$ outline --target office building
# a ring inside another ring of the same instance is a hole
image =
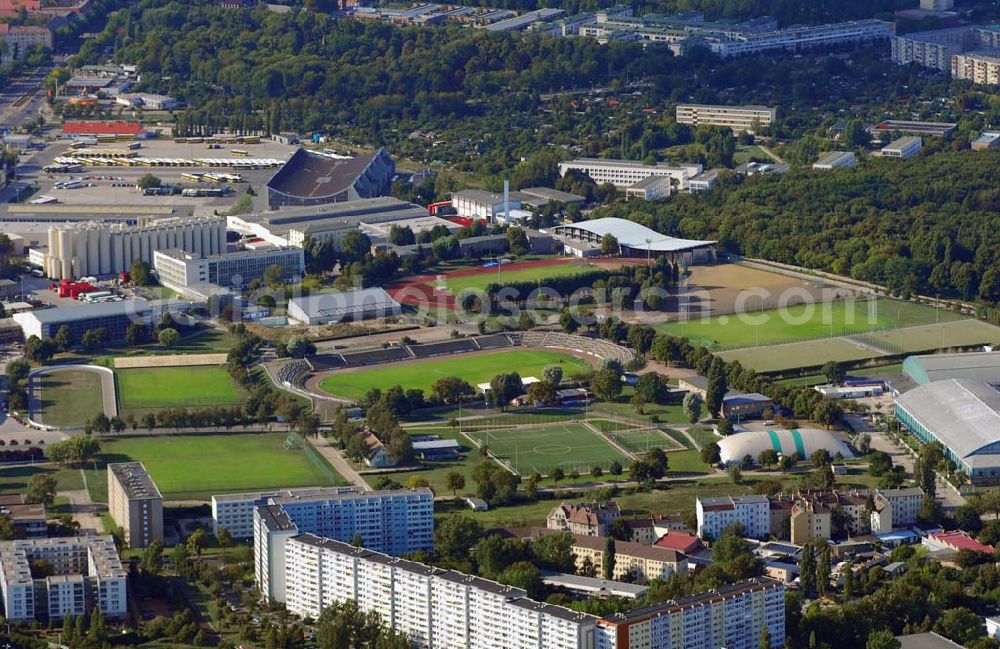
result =
[[[336,246],[345,233],[359,229],[362,225],[375,224],[389,224],[428,216],[427,208],[386,196],[369,199],[352,200],[339,203],[300,207],[285,207],[278,211],[226,217],[228,228],[248,236],[258,238],[277,246],[302,246],[307,236],[317,240],[332,240]]]
[[[753,133],[772,125],[776,119],[777,109],[764,106],[734,106],[691,104],[679,104],[676,108],[676,122],[695,126],[706,125],[724,127],[728,127],[736,134],[747,132]]]
[[[770,521],[770,505],[767,497],[760,495],[748,495],[732,497],[706,498],[697,497],[696,501],[697,535],[704,539],[718,539],[727,528],[736,523],[743,525],[747,538],[765,539],[771,534]]]
[[[671,178],[663,176],[652,176],[652,175],[630,186],[625,189],[626,199],[635,198],[643,200],[655,200],[669,197],[673,189],[673,182]]]
[[[78,618],[98,607],[106,617],[116,619],[124,618],[128,612],[127,591],[127,575],[111,536],[81,536],[44,539],[34,539],[0,542],[0,592],[2,596],[3,612],[8,622],[21,622],[58,620],[70,615]],[[43,578],[33,579],[31,565],[39,560],[51,564],[54,574]]]
[[[347,542],[360,538],[362,546],[381,552],[397,555],[433,549],[433,494],[428,488],[336,494],[318,497],[291,495],[269,497],[267,504],[254,508],[255,571],[260,592],[272,601],[286,602],[285,561],[285,546],[288,539],[300,534],[314,534]]]
[[[943,446],[945,457],[955,463],[974,485],[1000,485],[1000,392],[996,383],[970,378],[950,378],[931,382],[908,391],[896,399],[894,410],[896,420],[924,443],[937,441]]]
[[[688,180],[692,177],[702,173],[703,167],[699,164],[682,164],[675,166],[665,163],[649,165],[637,161],[593,158],[579,158],[574,160],[559,163],[560,176],[564,176],[571,171],[579,172],[587,175],[597,184],[611,183],[616,187],[622,189],[629,187],[652,176],[669,177],[677,189],[686,189]]]
[[[280,267],[284,283],[297,283],[304,274],[304,250],[297,247],[285,248],[266,248],[258,250],[245,250],[209,255],[203,255],[175,248],[155,251],[153,259],[153,267],[160,283],[179,292],[183,292],[190,286],[208,284],[229,288],[244,288],[255,280],[263,283],[266,271],[273,266]]]
[[[291,537],[286,544],[285,570],[288,594],[286,604],[289,611],[298,615],[316,617],[330,605],[350,599],[356,601],[362,611],[376,613],[397,632],[407,635],[415,645],[436,649],[590,649],[599,646],[595,641],[598,618],[529,599],[524,590],[454,571],[441,569],[310,534]]]
[[[293,298],[288,302],[287,315],[293,322],[309,325],[317,325],[400,315],[402,306],[381,287],[373,287],[365,289],[332,293],[322,293]]]
[[[307,499],[312,498],[318,500],[344,494],[358,493],[355,487],[309,487],[266,492],[255,492],[217,495],[213,495],[211,501],[213,525],[213,534],[217,535],[224,527],[234,539],[245,539],[253,537],[254,527],[254,508],[270,504],[271,499],[277,497]]]
[[[598,625],[608,643],[597,646],[620,649],[759,649],[763,627],[767,627],[773,649],[783,646],[785,639],[785,587],[781,582],[763,577],[728,585],[699,594],[607,616],[598,621]]]
[[[830,170],[839,167],[851,167],[855,166],[855,156],[854,152],[840,151],[834,151],[826,154],[819,158],[813,165],[813,169],[820,170]]]
[[[133,548],[148,546],[155,541],[163,542],[163,498],[155,483],[141,462],[109,463],[107,469],[108,491],[108,506],[111,517],[123,531],[126,542]]]
[[[922,138],[915,136],[906,136],[898,139],[887,145],[881,149],[881,156],[891,158],[907,159],[916,156],[922,148]]]
[[[951,59],[951,68],[952,78],[966,80],[979,85],[990,85],[995,86],[1000,85],[1000,50],[977,50],[953,55]]]
[[[386,196],[390,193],[392,180],[395,174],[395,163],[383,147],[370,154],[346,158],[327,155],[299,148],[284,165],[267,183],[268,209],[275,210],[287,206],[307,206],[343,202],[360,199]]]
[[[203,255],[213,255],[224,251],[226,245],[225,218],[220,216],[177,218],[162,219],[135,227],[95,222],[60,224],[48,229],[48,246],[45,254],[44,269],[47,277],[58,279],[89,276],[105,277],[129,271],[134,260],[139,259],[152,266],[154,253],[158,250],[176,248]]]
[[[69,326],[72,340],[79,340],[87,329],[104,329],[108,341],[123,339],[129,324],[136,323],[148,324],[158,320],[166,313],[184,313],[193,306],[191,302],[179,300],[162,300],[148,301],[140,299],[77,305],[47,309],[38,309],[27,312],[16,313],[11,317],[21,328],[25,339],[33,335],[42,338],[52,338],[62,325]]]

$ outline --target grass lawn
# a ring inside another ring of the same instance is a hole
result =
[[[565,377],[590,369],[590,365],[585,361],[563,353],[539,350],[513,350],[451,356],[442,358],[383,365],[351,371],[336,372],[320,381],[320,388],[327,393],[350,399],[358,399],[374,388],[385,389],[399,384],[405,389],[423,389],[426,395],[430,394],[432,384],[439,378],[453,376],[464,379],[474,386],[478,383],[487,382],[498,374],[517,371],[522,378],[533,376],[541,378],[543,368],[548,365],[562,365]]]
[[[868,331],[935,324],[937,317],[942,322],[958,320],[961,316],[952,312],[914,303],[882,298],[872,303],[860,299],[854,302],[838,301],[820,304],[795,305],[785,308],[733,315],[725,315],[661,325],[657,328],[663,332],[688,338],[710,349],[727,349],[784,343],[800,340],[847,335]]]
[[[84,488],[83,479],[79,470],[75,469],[59,469],[47,466],[14,466],[0,469],[0,488],[4,493],[21,492],[26,489],[29,479],[36,474],[49,474],[56,478],[58,491],[80,490]]]
[[[700,451],[694,450],[686,450],[668,453],[668,474],[708,474],[710,468],[701,460]]]
[[[122,411],[137,414],[149,410],[168,407],[191,407],[226,406],[240,402],[245,395],[243,389],[234,382],[223,366],[192,366],[188,367],[135,368],[116,371],[119,404]]]
[[[438,435],[443,439],[456,439],[463,447],[465,453],[461,459],[454,461],[425,463],[426,468],[421,470],[402,471],[389,474],[386,476],[405,486],[411,478],[420,477],[427,480],[435,494],[442,495],[448,495],[452,492],[447,488],[447,474],[454,472],[460,473],[465,479],[465,488],[457,491],[459,496],[475,491],[475,483],[472,478],[472,473],[476,466],[486,460],[479,453],[470,440],[450,427],[429,427],[416,427],[406,429],[413,435],[426,435],[431,434]],[[368,475],[364,478],[371,484],[378,479],[379,475]]]
[[[446,284],[448,289],[456,295],[463,290],[468,289],[484,290],[489,284],[496,283],[502,284],[506,282],[528,282],[544,280],[550,278],[572,276],[600,269],[599,266],[585,262],[573,261],[568,261],[563,264],[508,270],[506,266],[502,267],[499,274],[495,268],[490,272],[486,272],[479,274],[446,278]]]
[[[689,423],[680,403],[664,404],[645,404],[643,408],[644,415],[639,415],[634,407],[629,402],[634,393],[634,387],[624,387],[621,395],[613,402],[598,402],[591,405],[589,410],[593,413],[598,412],[606,412],[630,419],[643,419],[649,422],[654,415],[659,423],[674,424],[684,424]]]
[[[613,460],[618,460],[625,467],[631,461],[602,438],[580,423],[561,423],[529,428],[511,429],[499,431],[482,431],[469,434],[482,443],[486,443],[494,454],[510,463],[523,475],[528,475],[536,471],[547,475],[558,466],[568,473],[575,469],[582,474],[588,472],[593,465],[600,465],[606,470]]]
[[[688,432],[701,447],[705,446],[712,443],[718,443],[722,438],[715,434],[711,428],[700,426],[696,426],[688,429]]]
[[[43,375],[41,379],[41,417],[43,423],[56,426],[81,426],[87,420],[95,417],[103,412],[103,405],[101,391],[101,377],[94,371],[64,370]]]
[[[680,445],[671,437],[657,430],[639,431],[610,433],[611,439],[633,453],[642,454],[654,448],[662,448],[668,451],[675,450],[681,450],[685,447]]]
[[[342,479],[309,444],[299,450],[285,450],[283,446],[286,436],[283,432],[263,434],[229,434],[146,436],[127,436],[101,439],[101,450],[97,469],[87,471],[88,486],[93,500],[107,502],[107,489],[105,467],[106,463],[138,460],[143,462],[166,499],[174,500],[209,500],[212,494],[288,487],[325,486],[343,483]]]
[[[797,342],[765,347],[745,347],[717,353],[726,362],[739,361],[742,366],[751,368],[759,372],[774,372],[800,368],[819,367],[832,360],[844,362],[874,358],[884,356],[880,352],[844,338],[828,338],[816,340]]]
[[[691,441],[682,432],[667,428],[669,429],[664,429],[664,433],[684,448],[689,450],[693,449]]]

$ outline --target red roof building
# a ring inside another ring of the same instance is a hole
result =
[[[109,136],[118,136],[133,137],[137,139],[144,139],[147,135],[140,122],[128,121],[104,121],[82,120],[65,121],[62,132],[65,137]]]
[[[953,531],[951,532],[942,532],[930,534],[925,541],[925,544],[933,550],[937,549],[966,550],[993,554],[994,550],[993,546],[984,544],[972,538],[964,532],[960,531]]]
[[[701,540],[696,536],[681,532],[673,531],[669,531],[657,540],[654,545],[663,548],[675,550],[687,554],[694,554],[702,550],[704,546]]]
[[[0,0],[0,17],[5,18],[17,18],[22,8],[27,12],[31,13],[39,11],[41,5],[40,0]]]

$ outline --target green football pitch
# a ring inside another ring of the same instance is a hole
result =
[[[484,290],[489,284],[496,283],[500,284],[514,282],[534,282],[551,278],[573,276],[601,269],[600,266],[584,262],[568,261],[567,263],[507,270],[504,266],[498,271],[486,272],[469,275],[450,277],[446,277],[446,286],[452,294],[457,294],[466,289],[475,289]]]
[[[558,466],[568,473],[574,469],[582,473],[588,473],[593,466],[599,465],[606,471],[612,461],[616,461],[627,467],[631,461],[605,440],[580,423],[560,423],[527,428],[471,432],[465,433],[481,444],[486,444],[493,454],[509,463],[523,476],[537,471],[545,476]]]
[[[229,406],[240,402],[246,393],[233,380],[223,366],[184,366],[180,367],[157,367],[116,370],[119,405],[122,412],[135,414],[150,410],[171,407],[196,407]]]
[[[946,310],[919,304],[883,298],[871,301],[860,298],[856,300],[792,306],[786,308],[719,316],[660,325],[658,329],[665,333],[685,337],[710,349],[724,350],[855,334],[863,332],[917,326],[958,320],[964,317]]]
[[[285,450],[286,433],[259,434],[132,436],[101,439],[100,463],[142,461],[165,498],[176,500],[208,500],[213,494],[230,492],[251,491],[289,487],[328,486],[342,482],[341,478],[311,446]],[[98,499],[106,500],[106,471],[88,471],[88,482],[98,481],[90,487]]]
[[[540,350],[509,350],[461,355],[375,366],[356,370],[337,371],[323,379],[319,386],[324,392],[349,399],[358,399],[374,388],[384,389],[399,385],[406,389],[421,389],[429,396],[432,384],[439,378],[452,376],[464,379],[473,385],[490,381],[495,375],[517,371],[522,378],[533,376],[541,378],[544,367],[548,365],[561,365],[565,377],[590,369],[590,365],[585,361],[564,353]]]
[[[42,423],[54,426],[82,426],[86,420],[91,419],[103,413],[103,405],[101,389],[101,376],[95,371],[64,370],[43,374],[40,380],[40,406]]]

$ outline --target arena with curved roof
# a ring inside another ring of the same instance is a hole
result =
[[[285,206],[306,206],[340,202],[389,195],[396,165],[383,147],[370,154],[348,158],[331,156],[299,148],[288,161],[266,184],[269,209],[275,210]]]
[[[956,463],[976,485],[1000,485],[1000,392],[997,384],[970,378],[951,378],[922,385],[898,397],[895,404],[895,418],[922,442],[939,442],[944,448],[945,456]]]
[[[838,452],[845,458],[853,458],[854,454],[844,441],[834,433],[826,430],[810,428],[788,430],[772,430],[743,432],[726,437],[718,443],[720,450],[720,460],[723,465],[738,464],[749,454],[755,461],[761,451],[772,449],[781,455],[789,456],[796,453],[803,458],[807,458],[819,449],[825,449],[834,457]]]
[[[710,260],[714,255],[715,241],[687,240],[662,234],[639,223],[624,219],[608,217],[557,226],[550,232],[562,240],[568,253],[580,256],[593,256],[599,253],[602,241],[606,235],[612,235],[618,242],[620,256],[641,258],[666,256],[672,260],[678,260],[688,263]]]

